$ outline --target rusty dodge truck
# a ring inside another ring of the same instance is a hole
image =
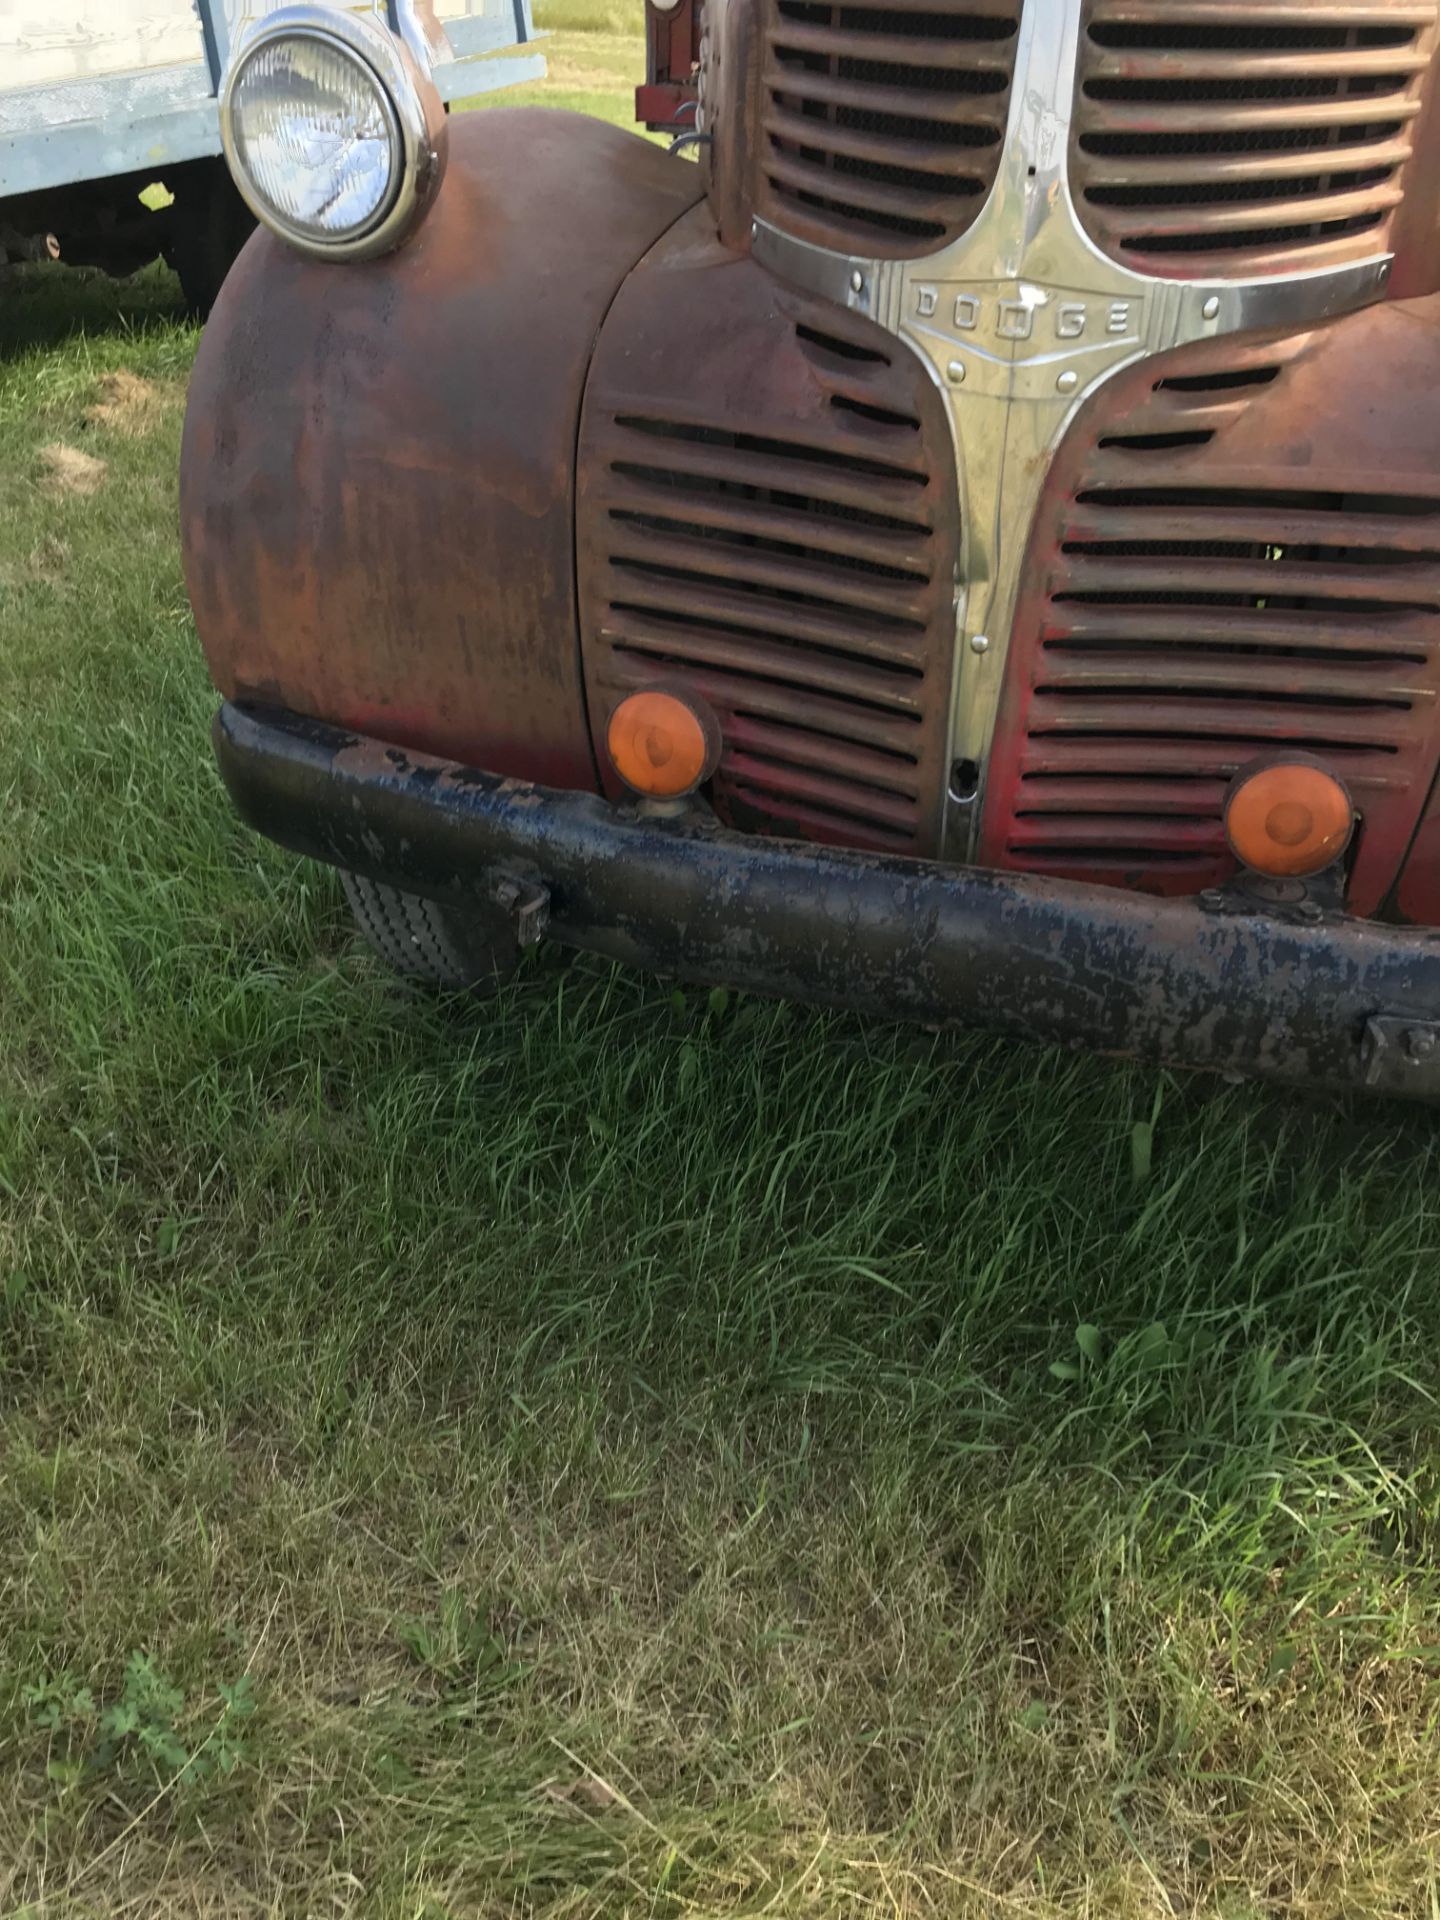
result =
[[[546,938],[678,978],[1295,1084],[1440,1098],[1440,30],[1435,0],[708,0],[652,11],[647,119],[668,122],[681,149],[579,115],[516,108],[447,118],[405,45],[373,19],[296,6],[268,16],[234,52],[221,113],[232,176],[261,223],[224,290],[194,368],[181,474],[185,565],[199,633],[222,701],[214,741],[234,804],[260,833],[338,868],[361,929],[399,970],[465,989],[503,979],[527,944]]]

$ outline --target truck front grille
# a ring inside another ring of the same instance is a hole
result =
[[[765,0],[763,98],[755,196],[755,210],[784,230],[821,246],[882,257],[914,256],[931,251],[966,232],[993,185],[1003,147],[1022,0],[928,0],[874,0],[862,6],[824,4],[822,0]]]
[[[1086,0],[1071,161],[1077,201],[1092,237],[1111,254],[1147,273],[1179,278],[1308,271],[1384,252],[1405,193],[1416,125],[1432,82],[1438,9],[1424,0]]]
[[[579,523],[582,643],[596,739],[618,698],[644,683],[676,680],[705,697],[720,718],[724,749],[712,796],[720,813],[738,826],[863,848],[924,853],[938,846],[955,623],[956,483],[943,407],[913,354],[865,320],[777,289],[757,267],[713,247],[687,253],[681,242],[674,268],[632,276],[600,338],[581,434]]]
[[[981,856],[988,863],[1174,893],[1196,892],[1233,872],[1221,825],[1225,789],[1238,768],[1272,750],[1316,755],[1346,780],[1365,818],[1351,888],[1357,911],[1374,911],[1391,885],[1435,775],[1440,691],[1440,495],[1432,455],[1440,420],[1434,392],[1409,384],[1435,352],[1435,302],[1425,317],[1391,308],[1318,334],[1258,345],[1206,344],[1134,368],[1102,392],[1063,450],[1033,536],[990,773]],[[1394,375],[1362,408],[1366,360]],[[1326,405],[1340,391],[1352,404]]]

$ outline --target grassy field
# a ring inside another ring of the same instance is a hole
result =
[[[537,26],[548,36],[538,48],[547,58],[545,81],[481,95],[463,105],[478,107],[540,104],[569,111],[584,112],[626,127],[634,127],[634,88],[644,77],[644,0],[538,0],[533,10]]]
[[[181,585],[175,534],[175,454],[193,335],[159,270],[121,285],[29,270],[0,303],[0,1905],[4,1916],[359,1915],[379,1920],[714,1916],[1432,1920],[1440,1913],[1439,1233],[1434,1122],[1388,1108],[1339,1107],[671,989],[589,965],[538,968],[489,1011],[427,1002],[393,984],[352,936],[334,879],[258,844],[231,819],[207,751],[210,695]],[[620,18],[606,35],[556,34],[556,90],[620,116]]]

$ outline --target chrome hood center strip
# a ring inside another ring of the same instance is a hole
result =
[[[954,439],[962,509],[949,760],[978,769],[978,779],[954,783],[946,804],[944,849],[951,860],[972,858],[1025,551],[1055,452],[1089,397],[1123,367],[1186,344],[1250,330],[1310,325],[1371,303],[1384,294],[1392,259],[1388,253],[1333,269],[1253,280],[1179,281],[1137,273],[1104,254],[1084,231],[1070,187],[1069,160],[1083,0],[1025,0],[1005,147],[996,183],[977,221],[963,238],[924,259],[886,261],[827,252],[757,220],[751,233],[754,255],[779,278],[867,315],[908,343],[946,398]]]

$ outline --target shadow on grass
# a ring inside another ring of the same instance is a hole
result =
[[[60,263],[28,265],[6,270],[0,278],[0,359],[11,359],[34,349],[57,347],[79,338],[138,334],[157,324],[168,327],[185,324],[188,315],[178,279],[158,260],[135,274],[117,281],[95,268],[68,267]]]

